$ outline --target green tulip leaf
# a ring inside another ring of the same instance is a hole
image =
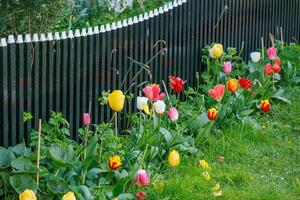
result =
[[[124,193],[122,194],[121,194],[118,196],[118,200],[128,200],[135,199],[135,196],[132,194],[128,193]]]
[[[98,135],[95,134],[92,138],[87,146],[87,155],[93,156],[95,151],[97,148],[96,148],[98,144]]]
[[[291,104],[291,102],[289,98],[291,97],[285,93],[284,89],[280,89],[271,97],[279,100],[280,100],[286,103]]]
[[[34,191],[35,193],[37,190],[37,184],[33,177],[29,175],[23,174],[18,174],[11,176],[9,179],[9,181],[11,185],[17,193],[19,193],[23,192],[27,189],[30,189]]]
[[[172,141],[172,139],[173,139],[171,134],[168,130],[164,128],[160,128],[160,131],[164,137],[168,145],[170,145]]]
[[[113,196],[117,196],[123,193],[124,191],[124,185],[125,187],[124,182],[125,181],[121,180],[118,182],[117,183],[114,187],[113,190]]]
[[[86,200],[92,200],[93,198],[91,192],[90,192],[88,187],[84,185],[83,185],[79,187],[79,191],[84,198]]]

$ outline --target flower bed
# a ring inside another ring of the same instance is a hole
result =
[[[0,147],[1,156],[0,161],[0,198],[8,199],[32,200],[39,199],[61,199],[65,200],[84,199],[146,199],[148,186],[159,187],[164,175],[165,170],[175,170],[183,156],[192,156],[200,154],[202,141],[211,134],[223,134],[222,129],[233,124],[250,125],[256,128],[260,127],[256,119],[258,115],[272,115],[272,104],[277,101],[290,102],[289,97],[299,85],[299,54],[298,47],[292,44],[283,48],[278,46],[269,48],[262,57],[260,52],[255,52],[250,55],[251,61],[245,62],[235,48],[227,48],[226,53],[221,44],[212,44],[204,49],[203,62],[207,65],[207,69],[201,75],[197,74],[198,83],[195,88],[185,88],[186,80],[173,76],[169,77],[169,90],[163,81],[160,85],[152,83],[142,87],[140,97],[135,97],[138,113],[131,113],[128,117],[129,125],[127,129],[119,130],[117,125],[118,114],[124,109],[124,102],[133,97],[125,92],[118,90],[105,93],[100,99],[102,104],[107,104],[115,113],[110,122],[92,126],[89,113],[83,113],[83,120],[84,128],[79,130],[82,143],[77,143],[69,139],[69,124],[60,113],[52,113],[49,122],[43,124],[41,131],[32,132],[30,147],[26,147],[23,143],[7,149]],[[203,157],[199,160],[199,164],[202,169],[202,178],[213,183],[212,196],[217,197],[222,195],[221,184],[211,176],[211,166]],[[218,161],[223,162],[225,157],[219,156]]]

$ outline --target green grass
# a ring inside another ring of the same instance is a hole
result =
[[[216,137],[212,135],[207,138],[200,147],[202,153],[195,158],[189,157],[183,158],[181,164],[177,169],[169,171],[161,189],[156,189],[152,188],[149,195],[150,199],[194,200],[205,199],[213,199],[212,192],[212,188],[217,182],[221,184],[221,189],[224,195],[217,199],[244,200],[263,200],[278,199],[282,200],[287,199],[293,200],[300,199],[300,103],[299,99],[295,99],[291,105],[273,105],[272,111],[267,115],[262,117],[260,121],[262,128],[254,129],[249,126],[235,125],[228,127],[224,131],[224,135]],[[198,163],[198,159],[205,159],[210,163],[212,180],[208,182],[204,180],[201,175],[203,171]],[[217,162],[217,158],[222,155],[226,160],[222,163]]]

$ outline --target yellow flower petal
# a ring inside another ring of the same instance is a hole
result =
[[[148,115],[151,115],[148,104],[144,104],[143,108],[144,112]]]

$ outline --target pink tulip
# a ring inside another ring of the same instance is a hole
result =
[[[138,186],[142,186],[149,185],[150,183],[150,178],[146,171],[144,170],[138,170],[138,171],[135,176],[135,181]]]
[[[232,63],[230,62],[224,62],[224,73],[226,73],[226,74],[231,72],[232,70]]]
[[[161,93],[161,89],[160,89],[159,85],[155,84],[150,84],[152,85],[147,85],[147,86],[143,88],[143,91],[148,98],[149,100],[154,102],[160,100],[164,99],[165,93]]]
[[[174,107],[170,108],[170,110],[168,111],[168,115],[170,118],[172,122],[173,120],[173,122],[178,120],[179,116],[177,109]]]
[[[89,113],[84,113],[83,118],[83,122],[85,126],[89,126],[91,122],[90,121],[90,117]]]
[[[271,60],[275,60],[277,57],[277,49],[274,47],[270,47],[267,51],[268,58]]]

